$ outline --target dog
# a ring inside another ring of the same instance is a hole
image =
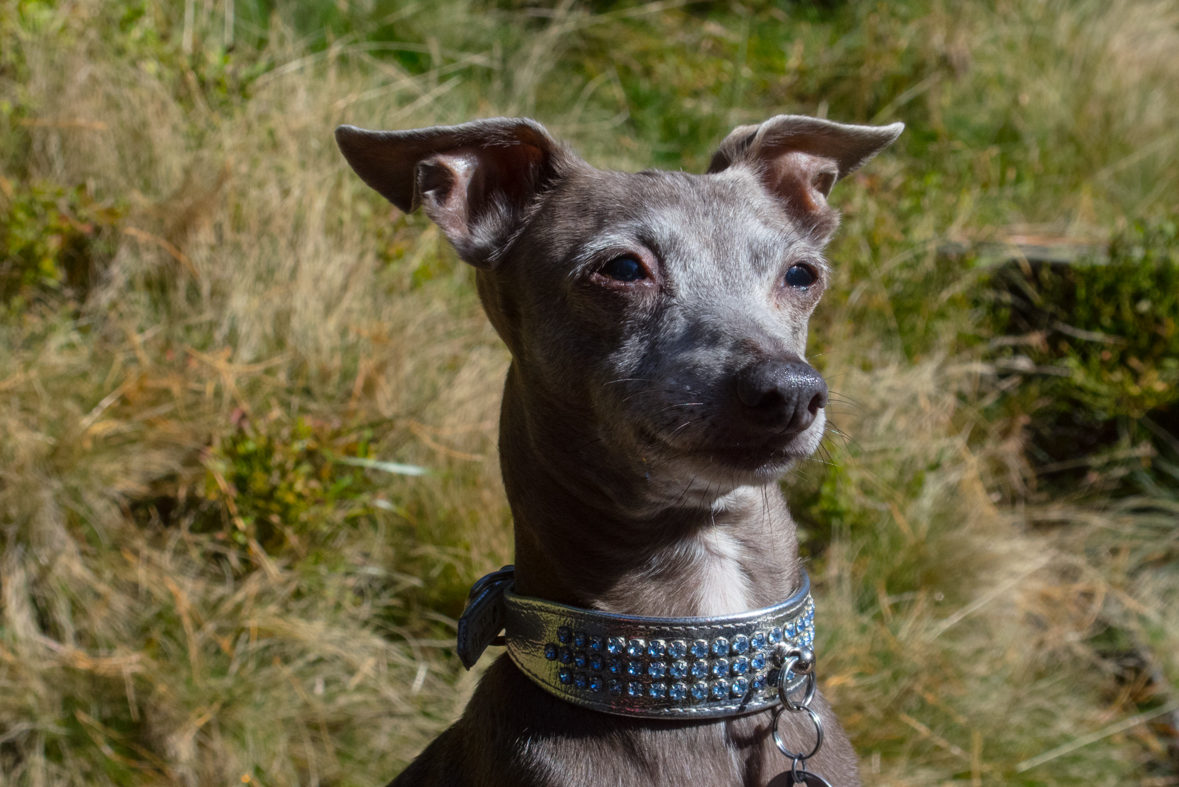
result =
[[[504,482],[515,525],[514,594],[576,613],[682,619],[717,618],[769,607],[797,592],[804,581],[795,527],[776,482],[795,464],[815,451],[824,435],[827,388],[821,375],[805,361],[808,321],[832,273],[823,253],[840,220],[827,198],[833,185],[898,138],[904,125],[860,126],[782,114],[759,125],[737,127],[719,146],[705,175],[650,170],[631,174],[594,169],[533,120],[498,118],[410,131],[369,131],[345,125],[335,131],[340,150],[360,178],[405,213],[421,207],[476,273],[477,289],[488,318],[511,352],[502,405],[499,444]],[[837,787],[860,784],[856,755],[826,701],[817,694],[807,713],[739,712],[719,718],[661,717],[629,715],[623,699],[606,712],[579,703],[505,654],[490,665],[462,717],[422,752],[391,785],[518,787],[569,785],[757,785],[806,782],[816,773]],[[786,750],[806,753],[821,722],[824,740],[802,763],[780,754],[771,733],[776,714]],[[602,679],[560,669],[561,681],[576,683],[607,697]],[[665,692],[665,684],[610,682],[609,692]],[[574,659],[557,641],[543,645],[548,659]],[[749,683],[732,679],[734,696]]]

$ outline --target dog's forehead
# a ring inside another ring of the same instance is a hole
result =
[[[692,267],[703,258],[716,262],[741,261],[760,267],[778,264],[785,248],[805,241],[783,212],[758,183],[752,173],[736,171],[707,175],[651,170],[633,174],[592,170],[580,172],[553,195],[544,224],[564,249],[566,258],[578,258],[595,251],[595,247],[616,250],[638,242],[658,255],[662,263],[676,267]]]

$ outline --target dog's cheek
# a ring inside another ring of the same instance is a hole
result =
[[[502,274],[498,271],[479,270],[476,275],[476,286],[479,297],[489,321],[494,329],[514,356],[518,355],[521,349],[520,310],[518,300],[512,296],[511,288],[502,287]]]

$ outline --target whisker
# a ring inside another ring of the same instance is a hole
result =
[[[702,406],[704,403],[695,402],[697,403],[675,403],[668,406],[658,411],[657,410],[657,414],[681,407]]]
[[[829,388],[828,393],[829,398],[836,398],[841,401],[856,405],[862,408],[866,405],[861,401],[853,397],[847,395],[839,391],[836,391]]]
[[[683,490],[673,506],[673,508],[678,508],[683,499],[699,477],[699,472],[696,474],[689,483],[685,485]]]

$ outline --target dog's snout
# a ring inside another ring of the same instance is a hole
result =
[[[748,366],[736,376],[737,397],[746,416],[760,425],[793,433],[801,432],[812,424],[819,410],[826,405],[828,391],[824,379],[812,366],[800,360],[765,360]]]

